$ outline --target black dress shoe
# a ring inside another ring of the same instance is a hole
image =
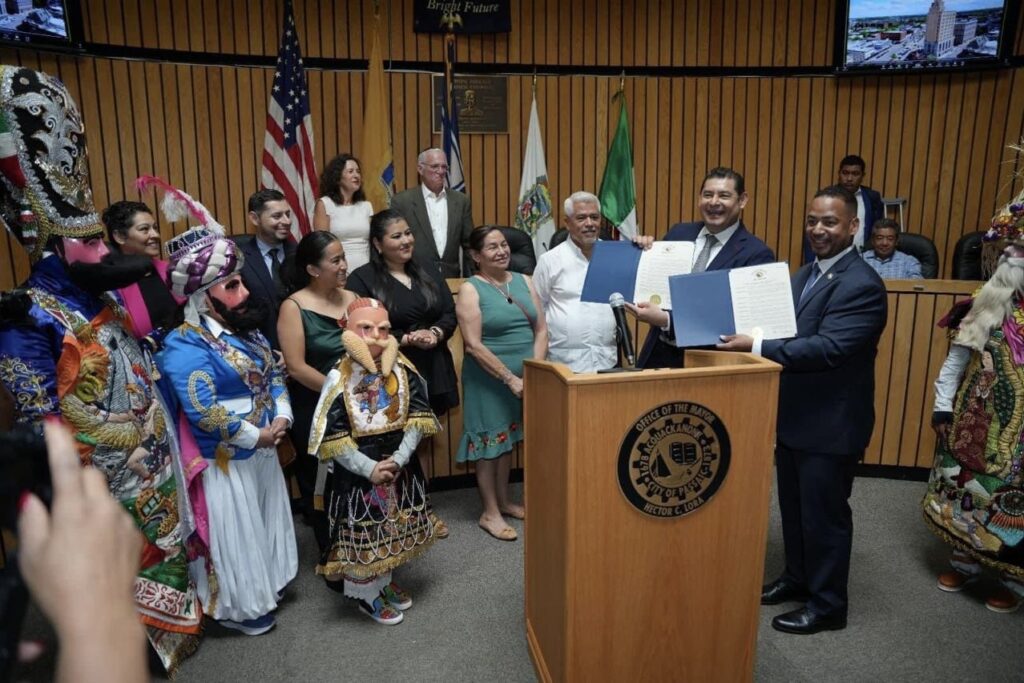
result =
[[[841,630],[845,628],[847,623],[846,614],[829,616],[817,614],[806,608],[799,609],[776,616],[771,623],[774,629],[783,632],[797,634],[812,634],[828,630]]]
[[[763,605],[774,605],[790,601],[805,602],[809,599],[809,595],[805,589],[796,586],[784,579],[780,578],[773,582],[764,586],[762,590],[760,603]]]

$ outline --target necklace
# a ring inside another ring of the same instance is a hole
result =
[[[511,278],[508,282],[504,283],[504,287],[488,276],[481,273],[479,274],[506,299],[507,303],[511,304],[515,302],[511,296],[510,291]]]

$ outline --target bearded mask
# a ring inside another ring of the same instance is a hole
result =
[[[259,297],[252,297],[242,282],[240,275],[234,274],[225,280],[211,286],[206,292],[210,306],[230,329],[236,332],[243,333],[257,329],[267,314],[267,308]]]
[[[343,344],[349,355],[369,372],[376,372],[378,360],[380,361],[380,371],[385,376],[390,374],[398,353],[398,342],[390,333],[390,324],[387,311],[378,300],[367,298],[359,298],[352,302],[347,310],[347,319],[346,328],[342,335]]]

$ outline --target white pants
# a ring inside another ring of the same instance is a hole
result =
[[[277,595],[296,575],[298,566],[296,542],[287,489],[275,448],[260,448],[250,459],[229,461],[227,475],[213,461],[202,474],[210,527],[210,551],[217,587],[211,611],[210,585],[204,572],[197,573],[197,588],[207,614],[216,619],[239,621],[261,617],[277,607]]]

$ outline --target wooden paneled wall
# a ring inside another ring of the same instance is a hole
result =
[[[538,70],[537,95],[553,195],[559,199],[578,189],[598,190],[617,109],[610,101],[620,81],[598,67],[640,69],[624,80],[633,134],[640,225],[645,234],[662,235],[674,221],[697,219],[696,196],[702,174],[712,165],[731,165],[745,174],[751,198],[744,219],[784,260],[799,262],[801,218],[811,192],[834,179],[837,162],[847,152],[860,152],[868,161],[867,183],[887,197],[907,197],[907,229],[929,235],[937,242],[945,275],[956,239],[988,223],[994,210],[1022,186],[1012,178],[1022,161],[1006,147],[1024,134],[1024,98],[1019,96],[1024,72],[1018,69],[966,74],[846,78],[798,73],[830,63],[833,4],[804,0],[701,0],[696,2],[523,0],[513,3],[512,34],[459,38],[461,61]],[[198,66],[196,53],[219,53],[225,63],[257,61],[277,53],[281,0],[174,1],[170,0],[96,0],[85,3],[86,40],[92,45],[122,46],[140,61],[0,49],[0,59],[58,73],[79,101],[87,123],[96,205],[135,195],[130,182],[141,173],[158,173],[203,201],[234,232],[245,231],[244,203],[257,184],[271,66]],[[360,152],[365,72],[328,68],[331,60],[365,59],[371,22],[370,0],[334,3],[297,0],[296,13],[303,53],[325,68],[308,69],[318,167],[339,151]],[[415,153],[440,139],[429,130],[430,71],[441,60],[441,38],[411,33],[411,0],[384,0],[388,58],[423,68],[389,73],[397,190],[416,184]],[[509,75],[509,134],[463,135],[462,146],[475,222],[511,223],[517,197],[533,81],[528,75]],[[23,253],[0,236],[0,288],[9,288],[28,274]],[[770,77],[724,77],[672,70],[682,67],[774,68]],[[162,226],[165,239],[184,226]]]
[[[980,283],[951,281],[947,282],[893,280],[887,281],[888,301],[888,321],[879,344],[875,376],[875,427],[864,460],[865,464],[874,465],[929,468],[934,462],[935,434],[931,427],[931,418],[934,401],[934,382],[949,350],[949,342],[946,331],[937,327],[937,323],[949,312],[954,303],[972,294]]]

